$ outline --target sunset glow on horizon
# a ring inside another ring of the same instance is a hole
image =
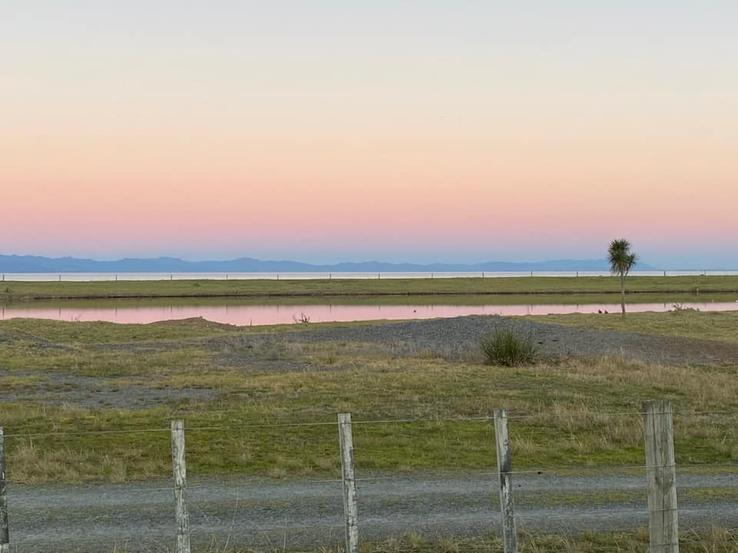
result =
[[[11,0],[0,6],[0,253],[108,258],[174,255],[195,260],[251,256],[319,262],[375,259],[416,262],[601,258],[610,239],[625,235],[648,264],[685,268],[738,268],[738,125],[738,4],[731,2],[556,2],[254,2],[92,1]]]

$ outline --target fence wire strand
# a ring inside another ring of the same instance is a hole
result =
[[[24,438],[41,437],[147,433],[170,432],[170,427],[146,427],[144,428],[109,429],[75,430],[59,430],[5,433],[5,438]],[[423,424],[492,422],[495,417],[489,416],[429,417],[406,418],[364,419],[353,420],[352,425],[357,426],[404,424]],[[269,428],[327,427],[337,425],[337,421],[326,421],[294,422],[247,424],[222,424],[186,427],[187,432],[201,432],[227,430],[243,430]],[[579,416],[561,415],[565,420],[573,422],[580,420],[587,421],[605,416],[618,416],[627,417],[644,416],[646,412],[636,412],[620,411],[618,412],[597,412],[587,416]],[[674,412],[673,417],[738,416],[738,412],[718,411],[710,412]],[[516,420],[537,419],[541,418],[550,419],[552,414],[542,413],[525,413],[517,414],[513,412],[506,415],[508,420]],[[551,424],[543,425],[537,424],[535,428],[553,428],[563,430],[560,426]],[[669,414],[666,412],[658,412],[654,415]]]

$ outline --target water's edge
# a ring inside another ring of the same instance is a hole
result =
[[[75,301],[59,302],[55,304],[16,303],[0,305],[0,320],[19,318],[33,318],[66,321],[100,321],[132,324],[144,324],[162,321],[201,317],[214,322],[244,326],[254,326],[308,322],[340,322],[442,318],[470,315],[492,315],[515,316],[577,313],[600,313],[617,312],[620,308],[619,303],[586,302],[572,303],[466,304],[353,304],[331,303],[280,303],[268,304],[252,303],[148,304],[107,301],[103,300],[91,304]],[[676,302],[672,300],[656,302],[628,303],[628,312],[664,312],[676,309],[696,309],[702,311],[725,311],[738,310],[738,302],[733,298],[729,301]]]

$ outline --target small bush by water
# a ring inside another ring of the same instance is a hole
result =
[[[525,337],[521,336],[510,330],[498,330],[493,333],[482,338],[481,343],[481,348],[485,356],[486,360],[489,364],[507,366],[513,366],[533,363],[536,359],[537,351],[530,336]]]

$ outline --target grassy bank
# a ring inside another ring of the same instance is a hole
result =
[[[125,480],[168,475],[170,469],[168,419],[183,416],[188,427],[188,464],[192,475],[239,473],[280,477],[333,474],[337,471],[335,412],[350,411],[354,414],[357,469],[364,473],[382,471],[486,470],[494,466],[490,426],[487,420],[458,420],[484,418],[498,405],[511,409],[511,436],[516,467],[556,471],[643,463],[640,402],[655,397],[674,400],[677,459],[680,464],[732,463],[738,460],[738,446],[734,412],[738,412],[738,382],[734,367],[670,367],[615,359],[547,361],[530,367],[505,368],[484,365],[476,349],[465,360],[451,360],[421,352],[411,357],[398,355],[391,346],[353,342],[297,343],[285,337],[283,328],[256,330],[196,321],[139,325],[13,320],[0,322],[0,418],[7,434],[10,479],[17,481]],[[686,416],[692,412],[725,412],[729,415]],[[692,335],[710,335],[711,325],[704,325]],[[672,317],[674,326],[692,324]],[[300,331],[312,332],[309,324]]]
[[[640,333],[653,335],[670,336],[731,342],[738,343],[738,311],[718,312],[700,312],[689,309],[677,310],[666,313],[633,313],[623,317],[619,314],[574,314],[535,316],[536,320],[552,322],[565,325]]]
[[[618,279],[613,277],[517,277],[510,278],[377,279],[373,280],[348,279],[342,280],[203,280],[88,282],[0,282],[0,301],[77,298],[145,298],[210,297],[309,297],[313,296],[412,295],[565,294],[619,294]],[[738,276],[699,276],[649,277],[637,276],[628,279],[628,293],[664,293],[677,294],[738,293]]]

